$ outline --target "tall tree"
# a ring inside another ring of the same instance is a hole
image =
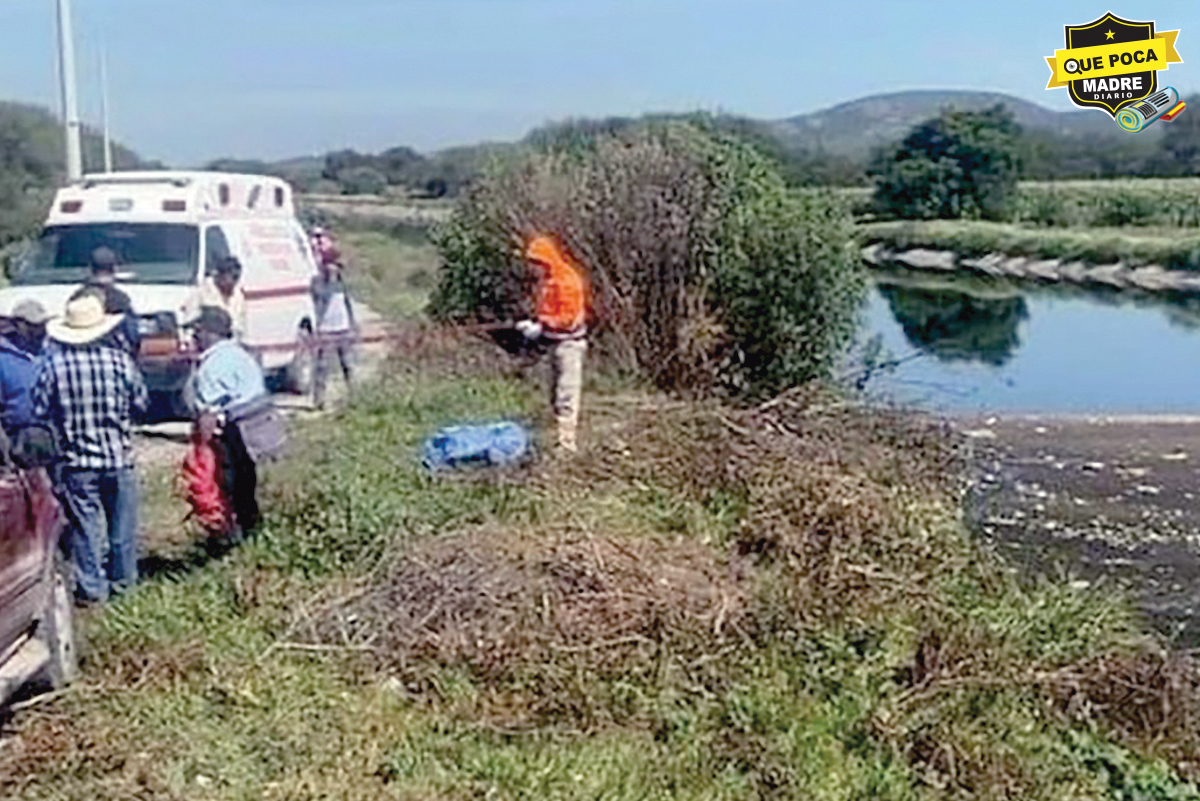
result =
[[[876,203],[882,210],[903,218],[952,218],[963,217],[1000,218],[1006,202],[1015,187],[1018,174],[1017,139],[1021,131],[1011,114],[1001,104],[980,112],[945,111],[938,117],[916,126],[902,142],[878,152],[868,173],[876,180]]]

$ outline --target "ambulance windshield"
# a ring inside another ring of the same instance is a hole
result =
[[[83,282],[90,274],[90,256],[97,247],[108,247],[118,256],[117,281],[128,283],[190,284],[196,282],[199,245],[198,229],[193,225],[153,223],[93,223],[85,224],[47,227],[24,260],[21,268],[13,283],[29,285]]]

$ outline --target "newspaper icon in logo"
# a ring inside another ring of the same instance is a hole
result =
[[[1179,95],[1173,87],[1167,87],[1145,100],[1126,107],[1119,111],[1116,117],[1118,123],[1123,129],[1132,133],[1138,132],[1169,113],[1179,104]]]
[[[1123,19],[1109,12],[1086,25],[1065,25],[1065,47],[1046,59],[1053,73],[1047,88],[1068,87],[1072,102],[1079,107],[1101,109],[1116,119],[1121,128],[1130,132],[1141,131],[1158,119],[1173,119],[1183,108],[1174,89],[1160,89],[1158,71],[1167,69],[1169,64],[1183,62],[1174,46],[1179,30],[1156,32],[1154,21],[1142,22]]]

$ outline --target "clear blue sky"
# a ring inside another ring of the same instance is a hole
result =
[[[225,155],[275,158],[349,147],[370,151],[405,143],[423,150],[490,139],[513,139],[548,119],[672,110],[718,109],[763,118],[787,117],[875,93],[916,88],[964,88],[1002,91],[1058,109],[1071,109],[1065,89],[1043,91],[1049,73],[1043,58],[1062,45],[1062,25],[1087,22],[1110,9],[1101,2],[1027,0],[954,2],[746,0],[74,0],[82,107],[89,122],[99,121],[98,55],[103,43],[108,51],[114,134],[144,155],[187,166]],[[56,106],[53,0],[0,0],[0,98]],[[1127,18],[1156,20],[1160,29],[1182,29],[1177,45],[1185,61],[1163,76],[1183,93],[1200,90],[1200,0],[1124,0],[1110,10]]]

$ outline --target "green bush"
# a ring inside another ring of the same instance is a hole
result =
[[[1017,173],[1016,140],[1019,130],[1010,114],[1001,105],[981,112],[946,111],[939,117],[919,125],[899,144],[878,154],[869,172],[876,180],[875,200],[880,211],[902,218],[974,218],[999,219],[1016,184]]]
[[[827,375],[855,331],[865,280],[853,243],[852,222],[844,204],[827,193],[790,193],[771,162],[749,145],[683,122],[649,123],[559,147],[525,151],[493,167],[461,201],[452,220],[434,235],[444,264],[430,311],[443,321],[508,320],[524,312],[529,285],[520,245],[534,232],[553,232],[590,268],[599,322],[595,339],[601,353],[618,366],[645,375],[660,387],[701,393],[719,389],[742,395],[758,395]]]

